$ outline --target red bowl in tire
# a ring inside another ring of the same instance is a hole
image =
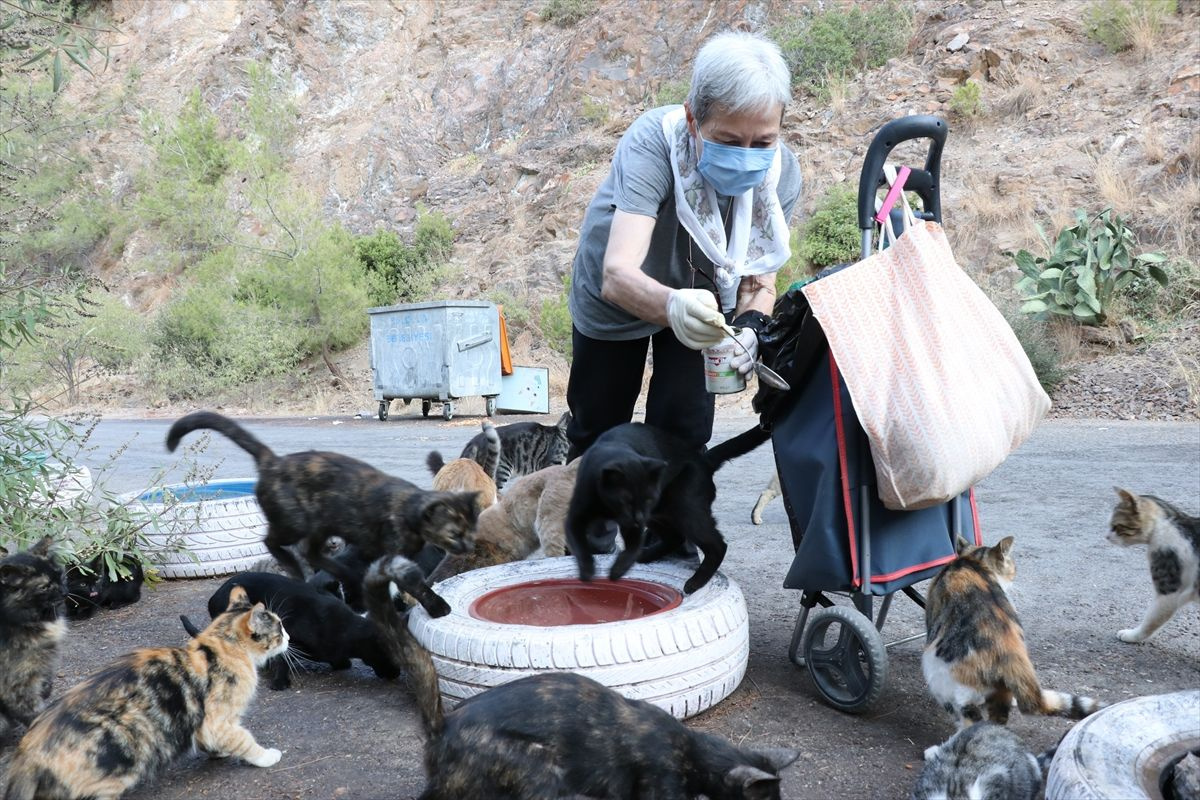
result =
[[[474,618],[498,623],[544,627],[608,623],[642,618],[675,608],[682,602],[682,594],[672,587],[639,579],[584,581],[566,578],[537,580],[498,588],[479,597],[471,603],[468,612]]]

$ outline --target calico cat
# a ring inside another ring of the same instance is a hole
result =
[[[208,600],[208,612],[214,620],[227,607],[232,590],[236,586],[244,590],[250,602],[263,604],[278,616],[289,635],[290,653],[270,659],[264,667],[270,678],[269,687],[273,690],[287,689],[291,686],[288,658],[293,652],[311,661],[329,663],[334,670],[351,668],[351,658],[358,658],[372,668],[377,676],[389,681],[399,676],[399,669],[378,641],[375,626],[351,610],[347,604],[307,583],[288,577],[262,572],[243,572],[230,577]],[[189,634],[196,636],[199,632],[184,615],[180,619]]]
[[[566,437],[566,429],[571,420],[570,412],[565,412],[554,426],[532,422],[519,422],[501,426],[495,429],[500,441],[500,459],[494,476],[497,489],[502,491],[511,480],[551,466],[565,464],[570,444]],[[486,469],[489,449],[485,434],[481,433],[470,440],[459,457],[473,459]]]
[[[1041,688],[1028,654],[1020,621],[1006,593],[1015,575],[1015,565],[1011,557],[1012,537],[1006,537],[993,547],[976,547],[959,538],[957,559],[947,564],[932,580],[926,600],[927,643],[922,660],[923,673],[932,696],[957,717],[960,729],[982,720],[984,705],[992,722],[1006,724],[1014,697],[1021,712],[1058,715],[1078,719],[1099,710],[1100,704],[1091,698]]]
[[[487,446],[484,464],[469,458],[458,458],[446,464],[438,450],[431,451],[427,457],[426,464],[434,476],[433,489],[437,491],[474,491],[478,493],[477,505],[480,512],[497,502],[496,472],[501,452],[500,440],[495,428],[486,420],[482,424]]]
[[[195,412],[177,420],[168,432],[166,448],[173,452],[183,435],[198,429],[213,429],[225,435],[254,458],[259,472],[255,493],[269,526],[264,542],[268,550],[298,579],[305,577],[297,558],[286,546],[299,543],[307,561],[316,569],[325,569],[347,585],[359,577],[324,551],[325,542],[332,536],[340,536],[369,562],[385,555],[415,556],[427,542],[451,553],[464,553],[472,548],[477,512],[475,492],[428,492],[403,479],[386,474],[357,459],[331,452],[310,451],[278,456],[236,422],[212,412]]]
[[[569,464],[545,468],[512,482],[498,504],[483,511],[479,516],[474,550],[470,554],[446,556],[428,578],[433,583],[473,569],[535,557],[552,557],[565,555],[565,520],[579,465],[577,459]]]
[[[425,759],[427,782],[421,800],[555,800],[577,794],[617,800],[638,797],[660,800],[684,800],[702,795],[712,800],[778,800],[781,770],[797,758],[797,751],[781,749],[750,750],[736,747],[719,737],[688,728],[670,714],[646,702],[627,699],[589,678],[569,673],[539,673],[484,691],[445,714],[432,658],[407,629],[407,618],[391,603],[390,584],[407,593],[419,589],[424,575],[412,561],[398,557],[375,561],[363,583],[370,613],[397,662],[404,665],[409,684],[413,687],[426,736]]]
[[[617,581],[636,561],[652,561],[677,549],[684,542],[693,543],[703,554],[703,561],[684,586],[685,593],[691,594],[708,582],[722,563],[727,547],[711,511],[716,492],[713,475],[726,461],[752,451],[770,436],[757,426],[703,453],[675,435],[641,423],[626,423],[604,432],[583,455],[566,521],[566,540],[579,565],[580,579],[587,581],[594,576],[594,554],[605,537],[608,520],[617,522],[625,549],[613,563],[609,577]],[[649,532],[657,538],[653,545],[643,549],[643,534]]]
[[[1177,610],[1190,602],[1200,603],[1200,518],[1190,516],[1169,503],[1154,496],[1139,495],[1117,488],[1120,499],[1111,517],[1111,530],[1107,537],[1110,542],[1124,546],[1146,543],[1151,576],[1157,596],[1137,628],[1119,630],[1117,637],[1123,641],[1133,643],[1145,641],[1173,616]]]
[[[36,717],[49,697],[61,647],[67,631],[63,599],[65,591],[63,571],[50,555],[51,538],[45,537],[27,550],[11,554],[0,546],[0,742],[15,725],[27,726]]]
[[[280,761],[280,750],[262,748],[240,722],[257,686],[257,666],[288,649],[288,636],[278,617],[259,604],[251,606],[243,589],[233,588],[228,608],[185,647],[146,648],[129,653],[71,688],[36,719],[20,743],[11,764],[6,800],[112,800],[196,745],[214,757],[236,756],[256,766],[269,767]]]
[[[1040,795],[1043,783],[1043,765],[1040,759],[1026,749],[1018,736],[1007,728],[990,722],[982,722],[958,731],[945,743],[928,748],[925,752],[925,764],[912,795],[912,800],[947,800],[951,798],[973,798],[977,800],[1036,800]]]
[[[144,582],[144,569],[137,559],[129,558],[126,563],[130,571],[129,577],[110,578],[102,556],[98,555],[85,565],[73,565],[66,570],[66,615],[72,619],[88,619],[100,608],[112,609],[138,602],[141,596],[141,589]]]

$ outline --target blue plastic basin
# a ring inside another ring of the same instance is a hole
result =
[[[204,485],[190,486],[183,484],[170,485],[142,493],[137,499],[143,502],[161,504],[167,501],[164,495],[169,495],[179,502],[197,502],[250,496],[254,495],[256,480],[250,479],[212,481]]]

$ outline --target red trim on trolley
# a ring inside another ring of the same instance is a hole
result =
[[[974,487],[969,490],[969,501],[975,534],[975,546],[983,546],[983,540],[978,509]]]
[[[912,566],[891,573],[880,575],[873,575],[871,578],[871,583],[883,583],[929,568],[943,565],[955,560],[957,556],[953,554],[935,560]]]
[[[844,509],[846,518],[854,587],[860,587],[862,582],[858,567],[858,559],[854,517],[848,476],[846,443],[842,412],[842,405],[840,393],[840,377],[832,351],[830,351],[830,366],[832,383],[835,429],[839,455],[839,463]]]

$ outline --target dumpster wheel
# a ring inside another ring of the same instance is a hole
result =
[[[487,396],[485,399],[485,409],[487,417],[492,417],[496,413],[497,405],[497,396]]]
[[[449,421],[453,418],[454,412],[454,406],[453,402],[448,401],[442,404],[442,415],[444,420]]]
[[[421,411],[423,417],[428,417],[432,406],[432,401],[428,400],[422,400]]]
[[[386,421],[388,418],[390,401],[386,400],[381,400],[378,409],[378,417],[380,421]]]

